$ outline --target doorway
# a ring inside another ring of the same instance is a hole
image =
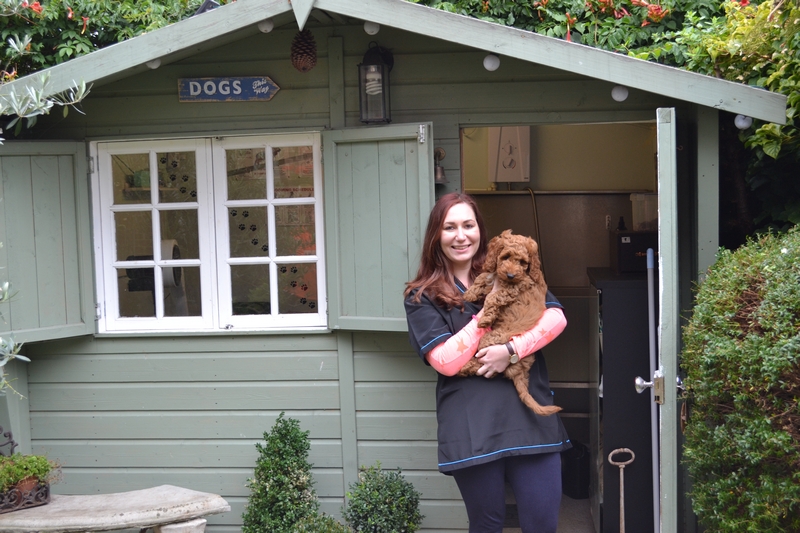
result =
[[[476,197],[491,237],[510,227],[516,233],[531,236],[539,242],[544,274],[549,287],[564,305],[569,325],[563,334],[544,351],[557,404],[565,409],[560,415],[572,441],[591,452],[589,468],[592,479],[565,480],[561,532],[586,533],[608,530],[609,524],[601,527],[603,500],[603,454],[591,449],[602,450],[602,393],[602,373],[597,291],[591,284],[588,269],[611,268],[614,251],[614,237],[617,230],[633,230],[640,217],[640,195],[655,195],[657,188],[657,131],[655,122],[471,127],[461,128],[462,189]],[[567,494],[567,481],[575,481],[574,494]],[[616,492],[606,504],[619,505]],[[567,522],[567,516],[584,518]]]

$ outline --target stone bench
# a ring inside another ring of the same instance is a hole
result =
[[[220,496],[169,485],[163,485],[153,488],[120,493],[89,495],[52,495],[50,503],[42,506],[27,508],[0,515],[0,533],[47,533],[105,531],[132,528],[146,529],[153,528],[155,533],[203,533],[206,522],[204,516],[231,511],[228,503]]]

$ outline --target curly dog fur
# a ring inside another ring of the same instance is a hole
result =
[[[537,242],[531,238],[512,234],[510,229],[490,241],[483,271],[463,296],[467,301],[478,301],[485,298],[482,317],[478,323],[481,328],[492,327],[490,331],[483,336],[479,344],[479,348],[508,342],[511,337],[531,329],[538,321],[544,312],[547,287],[541,269]],[[512,380],[521,400],[538,415],[550,416],[562,409],[556,406],[542,406],[531,395],[528,389],[529,381],[529,371],[535,359],[533,353],[515,364],[509,365],[502,374]],[[481,364],[473,357],[459,372],[459,376],[475,375]],[[498,290],[491,292],[496,279],[499,283]]]

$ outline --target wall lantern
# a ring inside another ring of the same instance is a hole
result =
[[[364,123],[391,123],[389,74],[392,69],[394,61],[393,56],[390,51],[377,45],[378,44],[372,41],[368,50],[363,57],[362,63],[358,65],[359,71],[359,88],[360,120]]]

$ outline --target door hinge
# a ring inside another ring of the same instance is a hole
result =
[[[418,140],[420,144],[424,144],[426,141],[426,133],[427,129],[425,124],[420,124],[419,127]]]
[[[102,319],[103,315],[103,308],[102,303],[96,303],[95,306],[95,319],[96,321]]]
[[[93,174],[95,170],[94,165],[94,158],[93,156],[89,156],[88,155],[87,160],[90,175],[91,174]]]

